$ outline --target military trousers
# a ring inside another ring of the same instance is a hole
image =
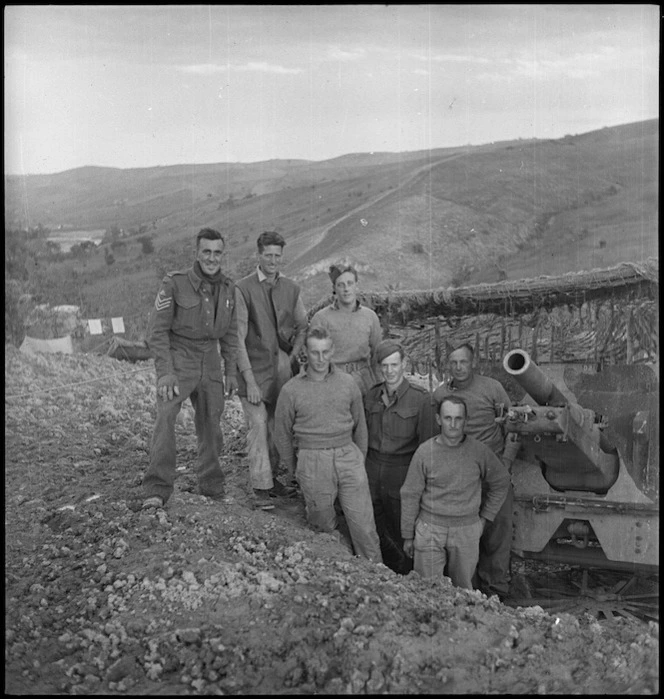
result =
[[[406,574],[412,570],[413,562],[403,551],[403,540],[401,536],[401,503],[400,490],[405,480],[412,455],[399,456],[382,454],[370,449],[365,463],[370,491],[376,527],[380,542],[384,563],[397,573]]]
[[[338,497],[349,531],[355,554],[376,562],[382,562],[379,540],[375,525],[363,454],[354,442],[342,447],[323,449],[299,449],[295,476],[304,497],[307,520],[316,530],[331,533],[337,529],[337,515],[335,509],[335,499]]]
[[[510,561],[513,532],[513,488],[510,483],[507,496],[495,518],[492,522],[487,522],[480,541],[479,560],[474,581],[474,586],[488,596],[498,595],[501,599],[508,595],[510,579]]]
[[[152,439],[149,465],[143,480],[143,488],[147,497],[158,496],[166,502],[173,493],[176,470],[176,449],[175,422],[184,401],[190,399],[195,414],[194,421],[198,444],[197,475],[201,494],[213,497],[217,497],[223,494],[225,477],[220,464],[218,455],[220,446],[220,420],[225,406],[223,382],[212,378],[205,373],[195,380],[179,378],[178,384],[180,395],[165,401],[157,397],[157,414]]]
[[[241,402],[247,428],[247,453],[249,468],[249,478],[252,488],[257,489],[267,490],[272,488],[278,471],[279,455],[273,440],[276,398],[274,403],[260,401],[258,405],[249,402],[246,396],[241,395]],[[277,396],[283,386],[292,376],[291,362],[289,356],[280,348],[278,355],[276,386]]]
[[[274,419],[275,406],[268,405],[262,401],[257,405],[251,403],[244,397],[240,397],[247,426],[247,435],[246,440],[250,482],[252,488],[269,490],[273,487],[279,461],[279,456],[273,441]]]
[[[445,570],[455,586],[467,589],[473,589],[472,580],[479,556],[479,541],[482,530],[482,521],[478,518],[477,522],[460,526],[446,526],[428,523],[418,519],[416,523],[414,546],[414,570],[425,578],[442,577]]]

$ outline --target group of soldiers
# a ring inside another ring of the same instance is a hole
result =
[[[383,337],[378,315],[358,301],[358,273],[350,264],[329,267],[334,301],[308,319],[298,284],[280,273],[286,241],[278,232],[264,232],[257,238],[257,269],[235,283],[221,272],[225,241],[218,231],[205,227],[196,236],[196,258],[192,268],[168,274],[163,280],[151,316],[147,343],[154,354],[157,379],[157,413],[148,468],[144,476],[145,508],[163,507],[173,492],[176,469],[175,421],[184,400],[191,399],[198,444],[198,481],[201,494],[217,500],[224,496],[224,474],[219,462],[220,422],[226,399],[238,392],[246,420],[249,479],[257,506],[269,510],[279,498],[296,496],[298,488],[304,498],[307,520],[315,529],[339,535],[339,515],[343,512],[353,553],[405,574],[413,570],[426,577],[449,576],[454,584],[504,598],[508,594],[512,517],[511,465],[518,445],[506,439],[497,418],[511,403],[500,382],[473,372],[473,348],[465,343],[448,354],[450,378],[431,393],[406,378],[407,360],[402,345]]]

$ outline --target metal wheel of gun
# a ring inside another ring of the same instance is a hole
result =
[[[152,440],[149,466],[143,479],[143,486],[146,496],[144,507],[162,507],[172,495],[176,471],[175,421],[183,402],[189,397],[195,412],[194,422],[198,441],[198,478],[201,494],[215,498],[223,497],[225,478],[217,455],[222,446],[220,424],[225,399],[220,352],[223,357],[226,377],[226,398],[237,388],[236,372],[237,336],[234,283],[220,271],[225,243],[219,231],[204,228],[196,236],[196,261],[191,268],[170,273],[163,279],[151,315],[148,334],[148,345],[154,355],[157,380],[157,413]]]
[[[434,392],[434,399],[439,402],[444,395],[453,394],[463,398],[467,406],[467,412],[464,429],[465,433],[486,445],[504,464],[510,472],[518,447],[518,442],[505,439],[502,425],[497,421],[511,405],[510,399],[501,383],[495,379],[476,373],[473,366],[474,351],[470,344],[465,343],[452,350],[448,356],[449,381],[436,388]],[[510,482],[506,497],[500,509],[485,528],[481,540],[478,566],[474,578],[474,587],[489,596],[496,595],[503,601],[509,592],[513,518],[513,489]]]
[[[306,313],[298,284],[280,274],[285,240],[278,232],[264,232],[257,239],[258,264],[256,270],[236,283],[236,298],[238,333],[238,390],[248,428],[247,443],[250,482],[259,505],[264,509],[271,508],[270,498],[292,495],[294,491],[277,479],[280,458],[273,439],[274,415],[278,395],[282,387],[299,369],[297,358],[303,346],[307,323]],[[287,477],[292,480],[292,471]]]
[[[425,388],[409,382],[405,375],[407,366],[405,351],[401,345],[389,339],[381,341],[376,350],[376,362],[384,380],[371,387],[364,399],[368,433],[368,449],[366,466],[375,520],[384,563],[397,573],[408,574],[413,566],[413,559],[404,554],[401,533],[401,511],[400,490],[404,482],[412,457],[419,445],[436,434],[432,396]]]
[[[410,464],[401,492],[401,525],[405,554],[414,557],[414,570],[425,578],[442,577],[445,573],[457,587],[473,589],[472,579],[479,559],[480,538],[488,523],[493,521],[506,497],[510,478],[508,470],[490,448],[464,432],[468,413],[465,400],[456,395],[445,395],[440,399],[437,421],[441,429],[439,435],[428,440],[417,449]]]
[[[278,397],[275,418],[275,442],[285,466],[295,469],[295,476],[304,497],[307,520],[318,531],[338,534],[335,501],[337,496],[347,524],[355,554],[376,562],[382,562],[379,540],[375,525],[367,476],[364,464],[367,450],[367,430],[360,390],[353,377],[333,366],[334,343],[326,328],[310,328],[305,339],[306,369],[285,384]]]
[[[333,340],[335,348],[333,362],[336,368],[352,375],[364,396],[377,380],[375,365],[375,350],[382,337],[382,331],[378,317],[373,310],[360,304],[357,298],[358,290],[358,273],[352,265],[330,265],[329,276],[333,285],[334,300],[331,304],[315,313],[310,322],[311,327],[323,327],[328,330]]]

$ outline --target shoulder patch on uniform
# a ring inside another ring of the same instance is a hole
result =
[[[155,300],[155,309],[160,312],[169,308],[172,302],[172,296],[168,295],[162,288],[159,292]]]

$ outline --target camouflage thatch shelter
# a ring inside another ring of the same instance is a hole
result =
[[[658,356],[658,259],[651,259],[642,264],[624,263],[611,268],[564,275],[426,291],[409,291],[362,294],[361,301],[376,310],[387,334],[400,339],[408,350],[414,372],[441,375],[449,346],[468,341],[474,346],[477,364],[498,364],[507,351],[516,347],[525,348],[538,363],[579,361],[597,365],[604,363],[627,363],[656,361]],[[310,311],[311,315],[331,301],[327,298]]]

